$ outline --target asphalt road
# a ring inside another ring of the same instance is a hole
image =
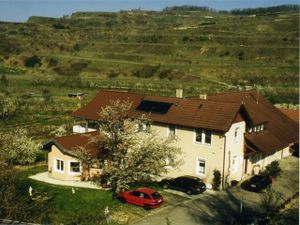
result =
[[[259,194],[246,191],[237,186],[224,191],[220,191],[218,192],[209,190],[200,195],[190,197],[186,196],[181,202],[176,202],[172,205],[153,210],[149,215],[133,223],[133,225],[208,225],[229,224],[232,219],[241,218],[240,210],[245,215],[250,215],[254,212],[258,214],[261,210],[259,206],[261,198]],[[282,175],[273,182],[272,188],[276,191],[281,193],[281,201],[283,202],[294,195],[295,193],[299,191],[299,159],[294,157],[288,157],[280,161],[280,166],[283,171]],[[174,193],[184,195],[175,191],[171,192]]]

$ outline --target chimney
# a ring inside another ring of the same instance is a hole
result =
[[[183,98],[183,89],[176,89],[176,97],[179,98]]]
[[[207,94],[201,94],[199,95],[200,99],[207,100]]]

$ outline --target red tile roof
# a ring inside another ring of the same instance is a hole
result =
[[[299,108],[298,110],[288,109],[280,108],[280,112],[281,111],[287,116],[295,122],[299,124]]]
[[[152,113],[148,114],[149,119],[156,122],[199,128],[205,128],[213,130],[227,132],[240,111],[246,120],[248,126],[260,124],[264,123],[264,131],[257,133],[254,132],[245,134],[246,146],[246,152],[253,152],[258,151],[267,155],[279,150],[299,141],[298,139],[299,131],[299,125],[297,124],[255,91],[251,91],[232,93],[226,93],[209,95],[207,100],[203,100],[195,97],[187,99],[167,97],[151,96],[124,92],[110,91],[100,91],[92,101],[72,114],[73,116],[92,120],[101,120],[100,115],[101,109],[110,104],[110,100],[129,100],[132,104],[129,116],[138,117],[144,113],[136,110],[135,110],[142,100],[173,103],[166,114]],[[54,139],[54,142],[62,148],[69,150],[82,145],[87,145],[90,152],[96,156],[100,152],[94,145],[89,142],[89,135],[95,136],[96,132],[92,132],[87,135],[85,134],[73,135]]]
[[[96,136],[98,132],[91,132],[87,133],[81,134],[76,134],[67,136],[59,137],[52,139],[51,142],[55,144],[61,151],[65,153],[76,157],[76,148],[80,147],[84,147],[86,148],[88,152],[90,152],[93,157],[97,157],[100,153],[99,149],[97,148],[95,144],[91,142],[91,138],[95,137]]]
[[[132,102],[132,105],[129,116],[138,117],[145,113],[149,119],[156,122],[179,125],[197,128],[204,128],[223,132],[228,131],[233,121],[241,107],[241,103],[221,102],[216,102],[207,100],[195,99],[186,99],[170,97],[150,96],[139,94],[110,91],[100,91],[92,101],[80,109],[72,113],[73,116],[86,119],[95,120],[101,120],[99,115],[102,108],[110,104],[110,100],[128,100]],[[142,100],[173,103],[171,107],[166,114],[151,113],[149,114],[135,110]]]
[[[245,135],[246,141],[248,141],[258,148],[258,150],[266,154],[270,154],[275,151],[279,150],[299,141],[299,125],[297,124],[269,102],[262,96],[258,95],[256,91],[246,91],[248,92],[229,93],[213,95],[208,96],[207,98],[215,101],[228,102],[239,102],[243,104],[251,119],[254,126],[255,125],[265,123],[265,131],[257,133],[253,132]]]

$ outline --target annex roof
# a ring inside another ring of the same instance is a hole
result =
[[[76,134],[65,136],[54,138],[49,142],[52,143],[56,145],[61,151],[65,153],[76,157],[76,149],[80,147],[85,147],[85,148],[93,157],[97,157],[100,153],[99,149],[97,148],[95,144],[91,142],[91,139],[96,136],[98,132],[94,130],[94,132],[85,133],[81,134]]]

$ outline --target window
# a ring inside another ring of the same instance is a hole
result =
[[[239,127],[237,127],[235,128],[234,137],[234,141],[237,142],[238,140],[239,134],[238,136],[239,132]]]
[[[55,167],[57,171],[59,171],[63,172],[64,170],[64,161],[57,159],[56,160],[56,167]]]
[[[196,129],[196,132],[195,130],[196,134],[195,141],[198,143],[202,143],[202,129]]]
[[[258,127],[254,126],[254,132],[257,132],[257,128]]]
[[[261,126],[259,124],[257,127],[257,132],[260,132],[261,130]]]
[[[238,133],[239,127],[235,128],[235,130],[234,137],[237,138],[238,137]]]
[[[73,173],[79,173],[80,171],[80,163],[78,162],[70,162],[70,172]]]
[[[195,129],[195,141],[196,143],[207,144],[211,144],[211,138],[212,132],[210,130],[200,129]]]
[[[197,174],[202,175],[206,174],[205,173],[205,160],[202,159],[198,159],[197,164],[197,172],[196,170]]]
[[[207,144],[211,144],[211,131],[207,130],[205,130],[205,143]]]
[[[238,168],[238,157],[236,154],[234,157],[233,155],[232,162],[232,172],[236,172]]]
[[[176,129],[175,125],[169,125],[169,133],[168,137],[171,139],[175,139],[175,129]]]
[[[265,130],[264,129],[264,125],[262,123],[260,126],[261,131]]]

